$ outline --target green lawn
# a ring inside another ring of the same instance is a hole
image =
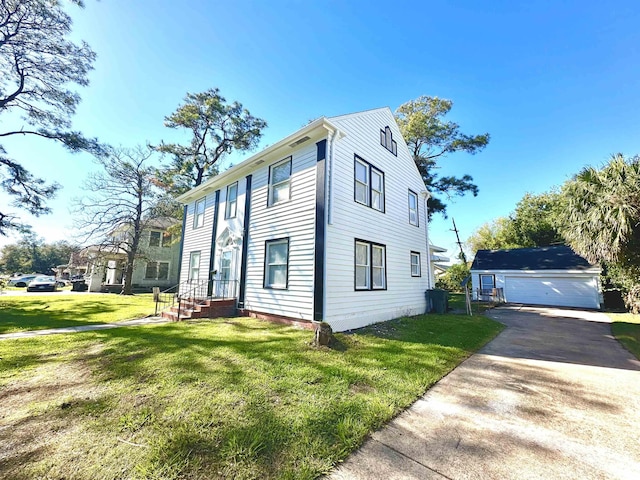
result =
[[[502,326],[482,316],[432,315],[389,321],[349,335],[337,334],[338,343],[332,349],[311,347],[311,331],[245,318],[153,325],[0,342],[0,389],[2,401],[0,420],[0,478],[26,479],[45,478],[102,479],[139,478],[159,479],[206,478],[248,479],[253,478],[310,479],[325,473],[362,443],[365,437],[415,401],[425,390],[500,331]]]
[[[151,294],[146,294],[131,296],[124,296],[113,294],[87,294],[69,295],[61,294],[61,296],[54,295],[14,296],[0,296],[0,334],[29,330],[33,330],[94,324],[108,323],[147,316],[154,313],[155,307]]]
[[[462,312],[466,312],[465,297],[465,293],[455,293],[449,292],[449,309]],[[472,301],[471,303],[472,311],[473,315],[482,315],[487,310],[496,306],[498,304],[490,302],[486,302]]]
[[[640,360],[640,315],[636,315],[629,313],[608,313],[609,317],[613,320],[612,327],[612,332],[617,340],[621,343]]]

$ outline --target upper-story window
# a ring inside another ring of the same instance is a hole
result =
[[[270,166],[269,175],[269,188],[268,205],[271,205],[290,200],[291,184],[292,157],[288,157],[288,158]]]
[[[392,153],[397,156],[397,144],[395,140],[393,140],[393,136],[390,127],[386,126],[384,130],[380,130],[380,142],[382,146],[383,146]]]
[[[196,201],[194,209],[194,219],[193,228],[195,229],[204,226],[204,221],[206,201],[206,196],[201,199]]]
[[[414,191],[409,190],[408,195],[409,220],[411,225],[419,226],[418,208],[418,197],[417,193],[413,192]]]
[[[371,165],[359,157],[355,155],[354,180],[354,193],[355,201],[362,204],[383,212],[385,209],[384,173]]]
[[[225,215],[225,219],[233,218],[236,217],[237,205],[237,200],[238,182],[235,182],[227,187],[226,198]]]
[[[160,246],[161,236],[162,236],[161,232],[157,231],[152,231],[150,232],[149,241],[149,246],[152,247],[156,247]]]

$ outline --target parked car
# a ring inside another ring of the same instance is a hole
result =
[[[8,285],[9,286],[22,287],[27,287],[31,281],[35,279],[38,275],[22,275],[24,276],[13,277],[9,280]]]
[[[46,291],[51,291],[53,292],[57,290],[57,283],[55,277],[51,276],[38,276],[31,281],[27,287],[27,292]]]

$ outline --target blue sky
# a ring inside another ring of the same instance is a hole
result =
[[[98,54],[90,86],[81,90],[83,100],[74,119],[74,127],[113,145],[129,146],[183,138],[163,125],[163,119],[180,104],[185,94],[218,86],[227,100],[238,100],[254,114],[269,122],[260,147],[273,143],[321,115],[330,116],[384,106],[395,110],[401,103],[425,94],[454,100],[450,119],[457,122],[466,134],[491,133],[489,147],[477,155],[456,154],[441,161],[442,175],[471,174],[479,187],[479,196],[456,199],[449,207],[449,219],[435,218],[431,226],[431,240],[456,254],[450,218],[455,218],[463,241],[483,223],[509,213],[525,192],[540,193],[562,183],[586,165],[600,165],[616,151],[631,155],[640,153],[640,99],[638,86],[640,75],[640,5],[635,1],[448,1],[397,2],[277,1],[158,1],[89,0],[84,10],[68,7],[75,20],[74,37],[87,41]],[[70,237],[72,222],[68,207],[72,198],[82,195],[81,182],[95,167],[88,155],[72,155],[50,142],[16,137],[4,143],[11,155],[37,174],[65,186],[53,203],[54,215],[28,220],[48,241]],[[0,245],[16,240],[0,238]],[[0,116],[3,125],[13,120]]]

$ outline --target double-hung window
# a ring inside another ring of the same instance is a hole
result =
[[[410,254],[411,276],[414,277],[420,277],[421,275],[421,268],[420,253],[418,252],[413,252],[413,250]]]
[[[145,275],[145,279],[160,280],[168,280],[169,262],[148,262],[146,266]]]
[[[355,240],[355,290],[381,290],[386,289],[386,247],[383,245],[362,240]]]
[[[418,194],[410,190],[409,189],[408,196],[409,221],[409,223],[419,227],[418,206]]]
[[[151,231],[149,235],[149,246],[152,247],[156,247],[160,246],[161,236],[161,232],[157,231]]]
[[[200,260],[201,252],[199,251],[193,251],[190,253],[189,268],[189,275],[188,279],[191,281],[195,281],[199,279]]]
[[[205,215],[206,197],[196,201],[194,209],[194,220],[193,227],[194,229],[202,227],[204,224]]]
[[[269,240],[265,242],[265,259],[264,288],[286,289],[288,285],[288,264],[289,242],[288,238],[281,239]]]
[[[495,276],[492,274],[480,274],[480,284],[481,294],[486,295],[491,295],[495,286]]]
[[[237,198],[238,182],[235,182],[227,187],[226,198],[225,215],[225,219],[233,218],[236,217],[237,207]]]
[[[354,174],[354,196],[356,202],[370,207],[379,211],[384,212],[385,206],[384,173],[371,165],[367,162],[359,157],[355,155]]]
[[[291,197],[291,184],[292,162],[292,157],[288,157],[288,158],[270,166],[269,177],[269,186],[268,205],[270,206],[281,202],[288,201]]]

